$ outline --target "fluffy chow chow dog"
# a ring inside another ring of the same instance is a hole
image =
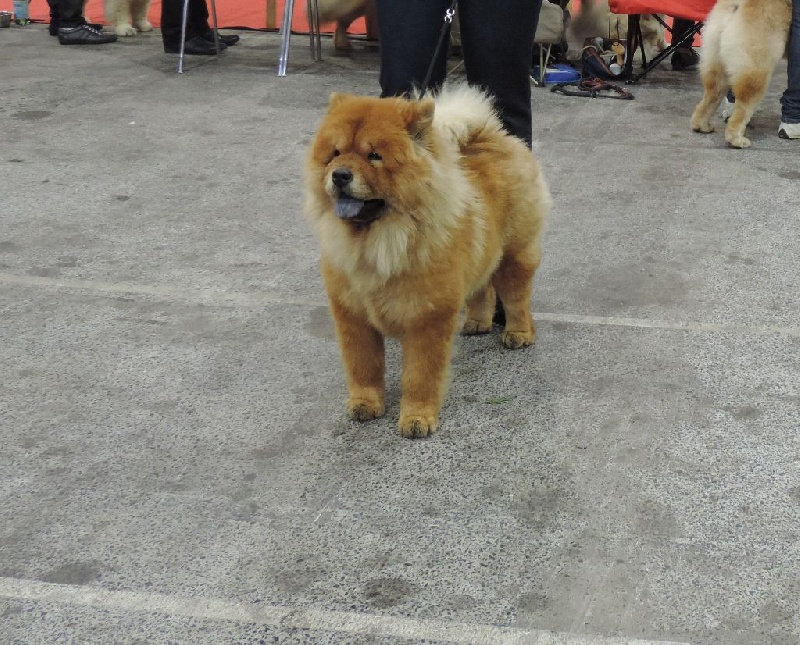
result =
[[[785,51],[792,14],[791,0],[719,0],[709,14],[703,30],[703,44],[700,61],[700,72],[705,94],[691,117],[691,127],[695,132],[709,133],[714,131],[711,119],[729,88],[733,90],[736,100],[725,131],[725,139],[732,146],[738,148],[750,147],[751,143],[744,133],[747,125],[766,92],[775,67]]]
[[[530,305],[533,278],[540,261],[540,235],[552,200],[536,159],[523,142],[504,131],[488,97],[476,89],[460,86],[445,89],[436,99],[373,98],[334,94],[313,142],[306,166],[306,208],[318,236],[322,252],[321,267],[343,360],[348,390],[347,409],[352,419],[367,421],[384,415],[384,336],[400,338],[403,353],[402,386],[399,427],[403,437],[424,437],[435,430],[446,389],[446,379],[455,332],[474,334],[491,331],[496,293],[505,307],[506,321],[501,342],[510,349],[523,348],[536,340]]]

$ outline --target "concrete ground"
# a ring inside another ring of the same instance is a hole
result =
[[[726,148],[721,133],[698,136],[687,125],[701,91],[696,73],[659,69],[634,89],[635,101],[571,98],[534,90],[535,144],[555,200],[533,303],[540,330],[536,348],[514,353],[501,350],[498,334],[459,340],[440,430],[429,440],[407,441],[397,434],[400,350],[389,345],[387,417],[361,426],[345,419],[343,378],[318,269],[316,243],[301,213],[303,157],[331,90],[377,93],[377,53],[363,49],[337,58],[326,40],[323,63],[310,63],[306,38],[294,38],[288,78],[275,77],[279,36],[250,32],[218,61],[190,59],[188,74],[177,76],[155,33],[98,48],[61,48],[42,26],[0,30],[0,213],[0,643],[526,643],[576,645],[664,642],[723,645],[800,643],[800,327],[798,323],[800,144],[776,137],[783,66],[750,129],[754,147],[743,152]]]

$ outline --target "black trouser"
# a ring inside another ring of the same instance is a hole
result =
[[[161,12],[161,28],[163,44],[169,47],[178,47],[180,42],[183,5],[183,0],[163,0]],[[209,15],[206,0],[189,0],[186,34],[186,39],[188,40],[202,33],[209,31],[208,21]]]
[[[47,0],[50,7],[50,15],[51,21],[60,27],[74,27],[84,23],[83,12],[83,8],[85,0]]]
[[[468,82],[486,89],[492,95],[504,125],[510,133],[521,138],[530,146],[532,141],[532,122],[530,72],[534,36],[542,0],[461,0],[458,5],[461,43]],[[445,11],[452,0],[377,0],[377,8],[381,58],[380,82],[383,97],[407,94],[413,87],[422,85],[433,56],[443,23]],[[435,88],[444,83],[449,39],[446,39],[439,56],[434,64],[430,85]]]

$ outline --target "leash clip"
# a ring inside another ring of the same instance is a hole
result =
[[[451,7],[446,10],[444,19],[446,23],[452,23],[455,12],[455,9]]]

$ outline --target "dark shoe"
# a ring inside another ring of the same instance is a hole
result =
[[[49,31],[50,35],[54,37],[58,35],[59,24],[58,21],[53,21],[52,18],[49,24]],[[103,24],[97,23],[85,23],[92,28],[98,31],[103,31]]]
[[[58,31],[58,37],[60,44],[65,45],[78,44],[76,45],[91,44],[102,44],[114,42],[118,39],[115,34],[104,34],[87,24],[83,24],[75,27],[60,27]]]
[[[219,34],[219,41],[227,46],[232,46],[236,44],[241,38],[237,35],[227,35]],[[200,34],[200,37],[209,42],[214,43],[214,35],[213,30],[208,30],[210,31]]]
[[[200,36],[195,36],[185,42],[184,53],[187,55],[216,55],[216,50],[214,44],[209,42]],[[178,54],[180,49],[179,44],[174,46],[169,46],[165,44],[163,49],[167,53]],[[226,45],[220,41],[220,51],[226,50]]]
[[[671,60],[673,70],[681,71],[695,68],[699,62],[699,54],[693,49],[689,47],[678,47],[673,54]]]

